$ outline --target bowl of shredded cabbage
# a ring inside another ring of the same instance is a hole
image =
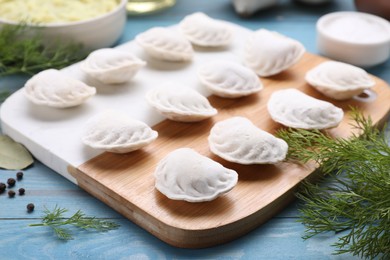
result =
[[[11,1],[7,0],[0,0],[0,28],[5,25],[16,25],[23,24],[29,28],[37,30],[48,43],[60,42],[64,40],[79,43],[88,50],[92,50],[111,46],[117,42],[123,31],[127,15],[126,8],[127,0],[15,0]]]

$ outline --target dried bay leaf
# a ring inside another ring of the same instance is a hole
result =
[[[32,157],[28,150],[21,144],[16,142],[9,137],[5,135],[0,135],[0,168],[11,170],[18,170],[26,168],[34,162]]]

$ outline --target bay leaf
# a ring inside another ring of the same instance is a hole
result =
[[[25,168],[32,164],[34,161],[31,155],[27,149],[21,144],[16,142],[9,137],[5,135],[0,135],[0,167],[9,170],[20,170]]]

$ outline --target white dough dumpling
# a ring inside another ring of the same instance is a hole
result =
[[[208,140],[211,152],[228,161],[246,165],[251,164],[273,164],[285,159],[289,145],[282,139],[278,138],[254,125],[250,120],[244,117],[237,116],[218,122],[212,128]]]
[[[59,108],[66,108],[80,105],[92,96],[96,94],[96,88],[87,85],[81,81],[66,75],[60,71],[53,69],[49,69],[40,72],[27,81],[24,87],[24,92],[27,98],[32,102],[38,105],[42,105]]]
[[[205,14],[200,12],[197,12],[187,16],[181,21],[179,25],[181,31],[190,42],[194,44],[199,46],[210,47],[217,47],[229,45],[232,40],[233,36],[232,28],[228,24],[210,17]]]
[[[94,78],[105,84],[117,84],[126,82],[132,79],[140,69],[146,65],[146,62],[138,58],[132,54],[128,52],[110,48],[104,48],[92,52],[88,56],[81,64],[81,69],[88,75],[92,78]]]
[[[344,100],[360,94],[366,89],[372,88],[375,84],[374,80],[370,77],[366,71],[358,67],[346,63],[333,61],[325,61],[307,72],[305,78],[308,83],[313,87],[323,94],[331,98],[338,100]]]
[[[217,114],[217,110],[210,105],[208,99],[195,90],[190,88],[173,85],[167,85],[162,87],[156,88],[150,91],[146,94],[146,98],[149,104],[155,108],[160,113],[169,119],[181,122],[194,122],[206,119]]]
[[[83,143],[92,148],[115,153],[126,153],[137,150],[151,143],[158,137],[158,133],[150,128],[148,125],[138,120],[133,119],[118,111],[112,110],[108,110],[96,115],[88,120],[84,128],[84,132],[82,138]]]
[[[296,89],[285,89],[283,90],[275,91],[270,98],[267,105],[267,109],[273,120],[286,126],[294,128],[309,129],[324,129],[336,127],[342,120],[344,115],[343,110],[328,102],[313,98]]]
[[[189,61],[193,58],[194,52],[191,43],[182,35],[178,32],[173,30],[161,27],[154,27],[136,36],[135,40],[144,50],[148,54],[152,57],[159,60],[170,61]]]
[[[250,69],[238,63],[230,61],[220,60],[214,61],[202,65],[198,71],[198,77],[203,85],[204,85],[214,94],[221,97],[234,98],[245,96],[258,92],[263,89],[263,85],[257,75]]]
[[[254,70],[259,76],[266,77],[274,75],[286,70],[299,61],[305,52],[304,46],[299,42],[276,32],[265,30],[267,29],[260,29],[260,30],[253,32],[247,41],[246,45],[244,58],[246,66]]]
[[[182,200],[190,202],[199,202],[210,201],[227,192],[234,188],[238,180],[238,175],[236,171],[224,167],[220,164],[207,157],[202,155],[190,148],[180,148],[171,152],[159,162],[154,173],[155,179],[155,187],[162,193],[170,199],[177,200]]]

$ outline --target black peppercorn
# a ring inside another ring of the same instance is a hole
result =
[[[21,180],[23,177],[23,172],[17,172],[16,176],[17,180]]]
[[[15,196],[15,192],[13,190],[9,190],[8,192],[8,196],[11,198],[13,198]]]
[[[29,203],[28,205],[27,203],[27,211],[30,212],[34,211],[34,207],[35,207],[33,203]]]
[[[3,193],[6,189],[6,185],[4,183],[0,183],[0,194]]]
[[[10,178],[7,180],[8,186],[9,187],[13,187],[14,186],[16,182],[14,178]]]
[[[20,196],[21,194],[21,196],[25,194],[25,189],[23,188],[21,188],[18,190],[19,194]]]

